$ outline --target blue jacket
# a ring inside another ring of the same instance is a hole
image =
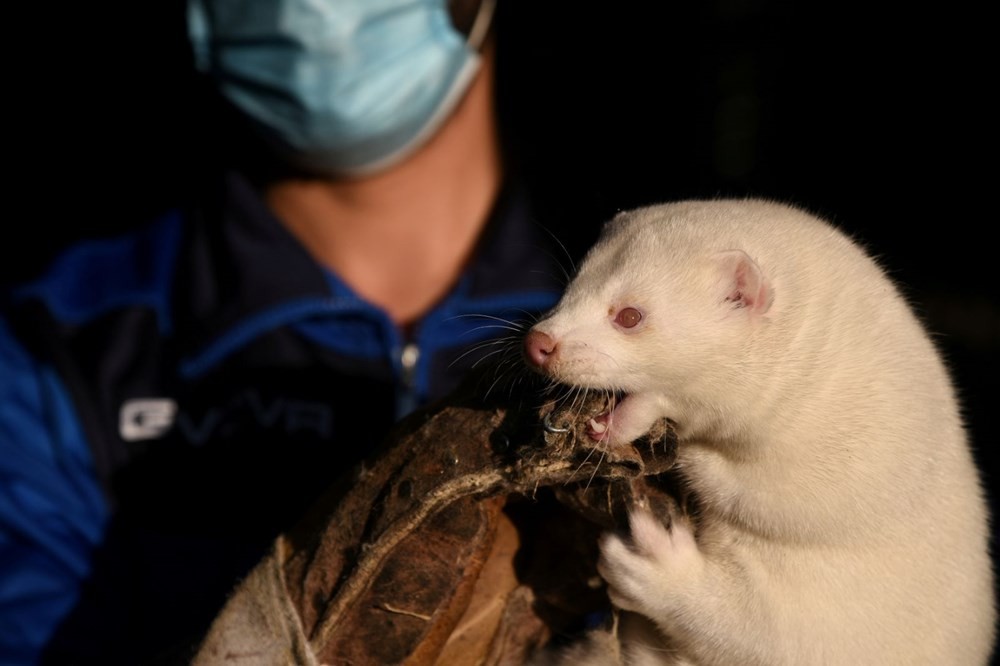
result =
[[[451,294],[421,321],[408,341],[382,311],[361,300],[340,279],[319,267],[269,212],[243,177],[229,173],[220,189],[194,209],[175,212],[127,236],[84,243],[65,252],[38,281],[17,288],[6,300],[0,323],[0,664],[51,662],[139,663],[150,656],[182,655],[200,636],[238,579],[256,562],[279,531],[289,526],[326,486],[372,450],[396,418],[420,404],[445,395],[490,347],[462,355],[483,341],[510,333],[491,318],[522,320],[549,308],[557,299],[556,271],[521,197],[507,192],[496,209],[474,259]]]

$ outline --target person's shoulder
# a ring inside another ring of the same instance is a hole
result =
[[[78,241],[60,252],[38,277],[10,288],[5,299],[9,316],[14,317],[21,307],[30,303],[41,304],[59,323],[74,324],[85,323],[112,309],[135,305],[151,307],[166,316],[170,289],[179,248],[182,241],[185,217],[179,209],[164,214],[149,222],[119,235]]]

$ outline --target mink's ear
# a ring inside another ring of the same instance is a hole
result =
[[[758,265],[750,256],[741,250],[729,250],[717,254],[716,258],[721,269],[723,300],[731,304],[735,308],[746,308],[758,314],[767,312],[773,301],[773,292],[770,282]]]

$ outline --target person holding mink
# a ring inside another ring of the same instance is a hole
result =
[[[449,392],[483,353],[464,352],[507,332],[491,322],[520,320],[555,304],[558,272],[502,147],[494,99],[494,0],[258,3],[253,0],[195,0],[189,5],[188,28],[196,64],[218,94],[231,148],[196,201],[121,236],[78,243],[59,256],[43,276],[6,294],[0,323],[0,559],[0,651],[6,663],[134,663],[189,655],[233,586],[331,481],[365,456],[399,417]]]

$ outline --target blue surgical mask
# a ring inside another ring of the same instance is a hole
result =
[[[198,68],[212,77],[221,93],[260,127],[294,165],[322,175],[365,175],[389,167],[412,153],[436,132],[467,91],[480,65],[479,49],[492,15],[495,0],[484,0],[468,40],[454,29],[444,0],[189,0],[188,27]]]

